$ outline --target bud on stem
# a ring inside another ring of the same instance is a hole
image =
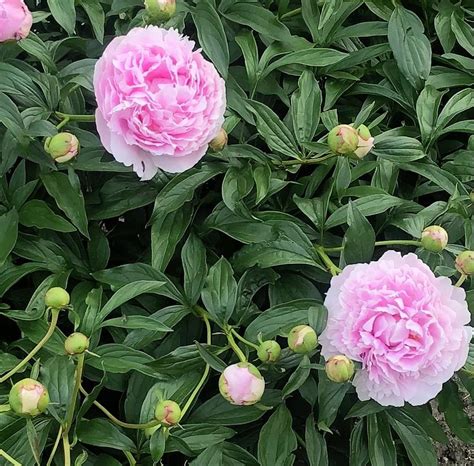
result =
[[[68,336],[65,341],[65,349],[67,354],[74,355],[81,354],[85,352],[89,347],[89,338],[81,333],[77,332]]]
[[[219,383],[219,389],[222,396],[233,405],[252,405],[258,402],[261,398],[264,392],[265,386],[265,381],[256,367],[247,362],[241,362],[227,367],[220,376]]]
[[[35,416],[46,411],[49,403],[49,394],[45,387],[39,382],[33,379],[27,378],[18,382],[11,388],[9,396],[9,403],[11,408],[14,413],[31,416]]]
[[[428,227],[423,230],[421,237],[421,244],[423,248],[431,252],[438,253],[445,249],[448,243],[448,235],[445,229],[439,226],[434,225]]]
[[[290,332],[288,336],[288,345],[291,350],[296,353],[303,354],[308,353],[314,350],[318,346],[318,341],[316,333],[312,327],[305,325],[300,325],[293,328]]]
[[[328,378],[332,381],[338,383],[342,383],[346,382],[350,380],[354,374],[354,362],[343,355],[338,355],[332,357],[326,362],[325,369]]]
[[[458,255],[455,261],[455,266],[459,272],[465,275],[474,275],[474,251],[464,251]]]
[[[79,151],[79,142],[78,138],[74,135],[66,132],[62,132],[55,135],[55,136],[48,138],[45,143],[45,148],[46,150],[56,162],[61,163],[67,162],[76,157]]]
[[[70,301],[70,297],[67,291],[62,288],[58,287],[54,287],[47,291],[45,298],[45,302],[46,306],[56,309],[60,309],[65,307],[69,305]]]

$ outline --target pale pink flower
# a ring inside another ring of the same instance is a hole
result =
[[[224,83],[211,63],[205,60],[199,50],[193,52],[194,42],[172,29],[168,30],[153,26],[132,29],[126,36],[117,37],[110,43],[97,63],[94,76],[94,85],[98,108],[96,115],[97,128],[104,146],[116,159],[128,166],[132,165],[135,172],[144,179],[151,179],[159,169],[174,173],[185,171],[195,165],[205,154],[209,143],[221,129],[226,104]]]
[[[394,251],[388,251],[378,261],[347,266],[339,276],[333,278],[325,302],[328,312],[328,324],[320,339],[322,355],[327,359],[333,355],[343,354],[362,364],[362,369],[357,371],[353,383],[361,400],[373,399],[384,406],[401,406],[406,402],[416,406],[426,403],[440,392],[443,384],[466,362],[472,330],[468,325],[470,318],[463,288],[454,287],[447,277],[438,277],[414,254],[403,255]]]
[[[246,361],[228,366],[222,373],[219,380],[219,388],[221,395],[231,403],[237,405],[251,405],[257,403],[261,398],[264,392],[265,386],[265,381],[256,367]]]
[[[19,40],[28,36],[32,25],[32,15],[23,0],[0,0],[0,42],[11,40]]]

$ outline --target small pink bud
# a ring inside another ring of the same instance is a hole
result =
[[[364,158],[372,149],[374,145],[374,139],[371,134],[368,128],[364,125],[360,125],[358,129],[358,144],[357,148],[354,152],[355,156],[359,159]]]
[[[222,396],[232,404],[237,405],[252,405],[258,402],[261,398],[264,392],[265,386],[265,381],[256,367],[247,362],[243,362],[231,365],[226,368],[221,375],[219,381],[219,389]]]
[[[155,418],[160,421],[162,425],[167,426],[172,426],[178,424],[180,420],[181,416],[181,410],[178,404],[171,400],[165,400],[157,403],[155,410]]]
[[[261,343],[258,349],[257,354],[259,358],[262,362],[270,363],[275,362],[279,359],[281,351],[281,347],[280,347],[279,343],[273,340],[269,340]]]
[[[145,8],[147,12],[149,22],[153,23],[156,22],[161,22],[169,20],[174,14],[176,10],[176,0],[145,0]]]
[[[26,38],[30,31],[32,24],[32,15],[23,0],[2,0],[0,3],[0,43],[11,40],[18,40]]]
[[[226,131],[222,128],[221,128],[215,138],[210,141],[209,146],[214,152],[218,152],[224,149],[226,146],[228,142],[228,136]]]
[[[74,355],[81,354],[85,352],[89,347],[89,338],[82,333],[76,332],[68,336],[65,341],[65,349],[67,354]]]
[[[358,133],[356,129],[349,125],[338,125],[329,132],[328,137],[328,144],[331,151],[337,154],[347,155],[353,153],[358,147],[359,141],[359,137]]]
[[[294,352],[302,354],[310,352],[317,348],[318,342],[316,333],[312,327],[305,325],[300,325],[293,328],[290,332],[288,336],[288,345],[290,349]]]
[[[350,380],[354,374],[354,362],[343,355],[338,355],[332,357],[326,362],[325,369],[328,378],[332,381],[338,383],[342,383],[346,382]]]
[[[52,137],[47,139],[45,146],[47,151],[56,162],[61,163],[67,162],[76,157],[79,151],[79,141],[76,136],[70,133],[64,132],[59,133]]]
[[[49,395],[45,387],[40,383],[34,379],[26,378],[16,383],[10,390],[9,399],[10,408],[16,413],[26,415],[35,416],[46,411],[49,403]]]
[[[468,251],[463,252],[458,255],[455,261],[455,264],[458,271],[465,275],[474,275],[474,251]]]
[[[53,287],[46,292],[45,298],[45,302],[46,306],[56,309],[60,309],[65,307],[69,305],[70,301],[70,297],[67,291],[62,288],[58,287]]]
[[[434,225],[428,227],[423,230],[421,237],[421,243],[423,248],[429,251],[437,253],[445,249],[448,243],[448,235],[445,229],[439,226]]]

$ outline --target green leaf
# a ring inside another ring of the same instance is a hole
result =
[[[17,211],[13,209],[0,216],[0,267],[4,264],[14,247],[17,241],[18,233],[18,222],[19,220]]]
[[[364,466],[368,463],[369,459],[365,425],[365,422],[362,418],[354,427],[351,433],[350,438],[350,466]]]
[[[28,227],[35,227],[39,229],[47,229],[67,233],[76,231],[76,228],[68,221],[54,212],[46,202],[36,199],[34,199],[23,205],[19,212],[19,223]]]
[[[399,69],[414,88],[421,89],[423,82],[429,77],[431,66],[431,46],[429,40],[424,34],[424,26],[420,19],[412,12],[397,4],[390,18],[388,30],[388,39]]]
[[[229,52],[226,35],[220,18],[211,2],[201,1],[196,6],[192,13],[193,19],[197,30],[199,43],[202,47],[205,53],[216,67],[223,78],[226,79],[229,65]]]
[[[0,92],[0,123],[10,130],[12,135],[18,140],[21,141],[23,138],[25,129],[22,118],[18,109],[14,102],[6,95]]]
[[[74,0],[47,0],[48,6],[54,18],[66,31],[69,35],[73,35],[75,32],[75,27],[76,17],[75,4]]]
[[[444,444],[448,444],[448,438],[443,429],[434,417],[431,412],[429,405],[419,406],[408,406],[408,405],[403,408],[397,410],[397,414],[393,415],[396,417],[399,412],[401,418],[407,416],[413,421],[422,427],[423,429],[432,439]]]
[[[257,129],[259,133],[266,142],[269,148],[277,152],[293,158],[299,158],[299,153],[296,141],[293,135],[287,127],[282,123],[277,115],[268,107],[265,104],[255,101],[248,100],[245,104],[247,109],[255,115]]]
[[[420,425],[400,411],[396,410],[392,410],[387,414],[390,424],[403,443],[413,466],[436,466],[438,462],[437,456],[432,443]]]
[[[163,456],[165,451],[166,441],[167,436],[165,430],[162,428],[157,429],[152,435],[150,439],[150,450],[153,461],[157,462],[161,460]]]
[[[204,245],[200,238],[192,232],[183,246],[181,253],[184,275],[184,288],[186,296],[192,305],[196,304],[199,298],[207,276],[206,250]]]
[[[80,4],[84,9],[89,18],[96,38],[102,45],[104,37],[104,32],[105,14],[99,0],[80,0]]]
[[[443,93],[438,91],[434,87],[427,85],[419,95],[416,106],[417,117],[423,143],[425,143],[429,141],[435,128],[439,109]]]
[[[88,222],[85,207],[84,199],[81,189],[72,185],[68,176],[59,172],[52,172],[47,174],[41,175],[41,179],[47,191],[54,199],[59,208],[62,210],[83,235],[89,238],[88,227]]]
[[[316,430],[314,417],[311,415],[306,419],[305,430],[306,451],[310,466],[328,466],[329,463],[328,458],[328,454],[326,442],[322,435]]]
[[[436,124],[436,132],[438,133],[455,117],[459,114],[470,109],[474,107],[474,89],[464,89],[451,97],[445,105],[439,115]]]
[[[255,201],[257,204],[263,201],[268,194],[271,186],[272,178],[272,172],[271,168],[267,165],[259,165],[254,168],[253,172],[253,176],[257,193],[256,194],[256,199]]]
[[[233,212],[244,217],[252,217],[243,201],[243,200],[250,192],[252,190],[254,183],[252,173],[248,165],[241,167],[231,167],[226,173],[222,185],[222,198],[226,206]]]
[[[218,372],[223,372],[227,366],[224,361],[214,354],[207,350],[205,346],[200,344],[198,341],[195,341],[196,346],[202,359],[213,369]]]
[[[285,405],[280,405],[270,417],[260,431],[258,446],[258,459],[261,466],[289,465],[293,463],[294,457],[292,453],[297,447],[297,443],[296,436],[292,429],[292,418],[290,412]]]
[[[105,419],[99,419],[87,420],[83,419],[79,424],[76,432],[80,441],[86,444],[104,448],[109,448],[128,451],[135,450],[135,443],[128,437],[117,427],[112,423]]]
[[[317,81],[311,71],[305,70],[299,79],[298,84],[298,89],[293,93],[291,101],[292,120],[296,137],[299,143],[312,141],[316,132],[319,122],[322,98],[320,89]]]
[[[301,387],[309,376],[311,368],[310,367],[310,362],[309,358],[305,355],[298,366],[290,376],[287,382],[283,388],[282,393],[283,397],[286,397]]]
[[[206,466],[222,464],[236,466],[258,466],[257,460],[248,452],[238,445],[227,442],[223,442],[207,448],[194,460],[189,464],[192,466]]]
[[[371,225],[365,217],[360,212],[354,204],[350,201],[347,213],[347,223],[349,227],[346,231],[343,242],[343,258],[346,265],[364,262],[368,262],[372,259],[375,246],[375,233]],[[362,237],[364,241],[360,241]]]
[[[206,309],[214,320],[221,324],[226,324],[234,312],[237,296],[237,283],[233,275],[232,267],[226,259],[223,257],[210,268],[204,287],[201,293],[201,297]]]
[[[143,316],[139,315],[132,315],[130,316],[126,316],[105,320],[101,325],[101,327],[111,327],[131,329],[140,329],[151,330],[155,332],[168,332],[172,331],[172,329],[159,320],[152,317]]]
[[[474,31],[472,27],[465,21],[463,13],[461,9],[454,8],[451,18],[451,27],[454,34],[458,42],[470,55],[474,55]]]
[[[369,415],[367,418],[368,451],[371,465],[376,466],[397,466],[395,445],[392,436],[387,418],[383,413]]]
[[[184,424],[181,429],[174,431],[173,435],[170,439],[171,441],[175,438],[180,439],[186,446],[189,450],[195,453],[199,453],[200,452],[210,445],[216,444],[232,437],[236,432],[228,427],[216,425],[199,423],[201,424]]]
[[[241,49],[244,57],[245,66],[250,87],[253,88],[257,81],[258,65],[258,50],[256,42],[252,32],[248,31],[242,30],[235,36],[235,40]]]
[[[335,383],[330,381],[327,377],[325,373],[320,371],[319,373],[318,394],[318,404],[320,408],[318,416],[318,425],[327,428],[329,428],[335,420],[341,404],[347,392],[350,387],[350,383]]]
[[[383,134],[375,138],[375,145],[372,153],[382,159],[395,163],[405,163],[410,162],[424,158],[426,155],[420,142],[416,139],[404,136],[383,136]]]

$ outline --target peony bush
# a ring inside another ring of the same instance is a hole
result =
[[[470,0],[396,1],[289,0],[0,0],[0,465],[139,465],[246,466],[333,465],[370,466],[472,464],[474,375],[473,322],[474,294],[473,171],[474,139],[474,3]]]

